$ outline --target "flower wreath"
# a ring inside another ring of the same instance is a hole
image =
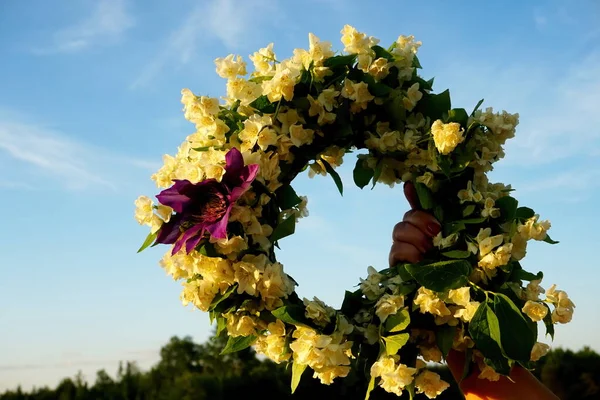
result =
[[[537,341],[537,321],[544,321],[547,335],[554,335],[554,324],[571,321],[574,305],[566,293],[553,286],[540,299],[542,273],[527,273],[520,265],[529,239],[554,243],[547,234],[550,223],[539,219],[532,209],[518,206],[517,200],[509,195],[510,186],[489,183],[486,174],[503,155],[503,143],[514,136],[519,115],[480,110],[481,100],[469,115],[464,109],[451,107],[449,91],[432,94],[433,79],[426,81],[416,73],[421,67],[416,52],[421,43],[403,35],[386,50],[376,40],[347,25],[341,30],[344,55],[335,55],[329,43],[309,34],[310,49],[296,49],[292,58],[278,61],[271,44],[250,56],[255,68],[247,79],[246,64],[239,55],[216,59],[217,73],[228,81],[223,105],[218,99],[194,95],[189,89],[182,90],[185,118],[196,125],[196,132],[188,136],[174,156],[164,155],[164,165],[151,177],[163,191],[157,195],[158,205],[144,195],[136,200],[136,221],[152,228],[140,251],[151,245],[167,244],[171,247],[160,263],[167,273],[184,284],[180,300],[210,314],[211,323],[216,319],[218,335],[225,331],[229,338],[223,353],[234,352],[250,346],[277,363],[292,362],[292,392],[308,365],[324,385],[339,377],[363,375],[367,397],[376,385],[399,396],[405,390],[434,398],[449,385],[425,367],[424,361],[441,362],[452,349],[466,353],[465,373],[477,363],[480,378],[496,380],[517,363],[529,369],[549,348]],[[297,195],[290,183],[307,168],[309,175],[330,175],[342,194],[342,181],[336,171],[346,153],[356,149],[367,149],[357,159],[353,177],[357,186],[414,182],[421,207],[433,213],[443,226],[434,241],[434,248],[420,264],[401,264],[378,272],[370,266],[357,291],[347,291],[340,310],[335,310],[318,299],[300,299],[294,291],[296,283],[276,260],[275,248],[280,240],[294,233],[295,224],[306,214],[307,199]]]

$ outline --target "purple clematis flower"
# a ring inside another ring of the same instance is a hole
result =
[[[214,179],[207,179],[201,182],[194,184],[186,180],[174,180],[174,184],[171,188],[164,190],[156,196],[161,204],[171,207],[176,213],[168,223],[164,224],[158,233],[156,243],[170,244],[175,243],[172,254],[176,253],[185,245],[187,253],[191,252],[203,238],[206,231],[213,237],[221,239],[227,237],[227,225],[232,207],[239,198],[250,186],[257,174],[259,166],[256,164],[245,166],[242,155],[236,148],[232,148],[226,155],[225,173],[220,183]]]

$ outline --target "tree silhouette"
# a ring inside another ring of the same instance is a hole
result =
[[[26,393],[20,388],[0,394],[0,400],[202,400],[207,399],[214,400],[259,397],[263,400],[295,399],[299,400],[336,399],[355,400],[364,399],[366,384],[349,376],[346,380],[340,380],[329,386],[321,385],[307,369],[295,394],[291,396],[289,387],[291,376],[290,368],[259,358],[251,348],[235,353],[224,355],[219,354],[227,341],[227,336],[213,336],[206,342],[198,345],[189,337],[172,337],[160,351],[160,361],[148,371],[142,372],[134,362],[120,363],[114,379],[104,370],[97,371],[94,384],[87,383],[80,372],[73,378],[64,378],[55,389],[39,388]],[[600,356],[588,347],[578,351],[555,349],[540,361],[533,373],[563,400],[600,399]],[[446,367],[433,367],[442,377],[453,385],[440,396],[439,400],[463,398]],[[370,397],[374,400],[399,398],[376,388]],[[408,399],[407,393],[400,399]]]

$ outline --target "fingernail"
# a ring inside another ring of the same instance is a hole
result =
[[[428,223],[427,228],[428,232],[433,236],[435,236],[440,232],[441,228],[441,226],[437,224],[433,223]]]

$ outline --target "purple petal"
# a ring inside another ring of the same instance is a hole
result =
[[[186,244],[186,249],[188,253],[192,250],[188,250],[188,246],[186,242],[191,239],[197,235],[198,237],[196,244],[199,242],[202,236],[202,233],[205,228],[204,224],[198,224],[185,231],[181,238],[176,242],[172,252],[173,255],[180,251],[184,244]]]
[[[202,239],[203,235],[203,232],[190,239],[186,242],[186,251],[188,254],[195,249],[198,244]]]
[[[181,220],[180,216],[176,215],[167,223],[163,224],[159,231],[156,239],[157,243],[168,244],[176,243],[175,242],[180,235],[180,228]]]
[[[229,174],[233,175],[233,177],[237,177],[240,171],[244,166],[244,162],[243,157],[239,150],[234,147],[228,151],[225,157],[226,161],[226,165],[225,168],[226,172],[225,177]]]
[[[259,169],[259,165],[253,164],[245,167],[242,172],[240,176],[240,183],[234,187],[231,191],[230,198],[230,202],[235,202],[250,186],[252,182],[255,178],[257,174]]]
[[[213,224],[206,227],[211,236],[218,239],[223,239],[227,238],[227,226],[229,219],[230,214],[232,207],[230,204],[226,212],[220,220]]]
[[[164,205],[171,207],[174,211],[179,213],[183,212],[184,207],[192,200],[187,195],[183,194],[190,185],[193,186],[190,181],[184,180],[175,180],[175,184],[171,187],[162,191],[161,193],[156,196],[159,202]]]

